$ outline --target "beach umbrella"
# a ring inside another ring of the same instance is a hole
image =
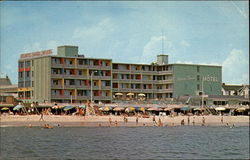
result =
[[[125,112],[131,112],[135,111],[135,108],[133,107],[129,107],[125,109]]]
[[[86,105],[82,105],[80,106],[78,107],[80,108],[84,108],[82,109],[86,108]]]
[[[142,97],[147,96],[145,94],[141,93],[137,95],[140,96]]]
[[[64,107],[64,111],[65,111],[69,110],[73,108],[73,106],[66,106]]]
[[[173,108],[165,108],[164,111],[169,111]]]
[[[201,111],[202,109],[198,107],[199,108],[194,108],[194,111]]]
[[[150,107],[152,108],[148,108],[147,111],[158,111],[158,108],[154,107]]]
[[[1,109],[2,111],[9,110],[9,108],[5,107]]]
[[[135,94],[131,92],[126,95],[130,96],[133,96]]]
[[[235,110],[238,112],[242,112],[246,110],[246,108],[242,107],[238,108]]]
[[[215,110],[219,111],[223,111],[227,108],[221,107],[216,107]]]
[[[120,107],[116,107],[112,110],[115,111],[122,111],[126,109],[121,107]]]
[[[123,94],[119,92],[117,93],[115,93],[115,95],[120,96],[124,95]]]
[[[145,108],[144,107],[140,107],[140,111],[145,112]]]
[[[58,109],[60,107],[56,105],[51,108],[53,109]]]
[[[14,107],[13,110],[18,110],[24,107],[23,105],[18,105]]]
[[[103,110],[104,111],[109,111],[113,108],[108,107],[104,107]]]
[[[188,106],[183,106],[185,107],[181,107],[180,110],[184,111],[188,111],[192,109]]]

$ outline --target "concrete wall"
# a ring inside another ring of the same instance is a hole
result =
[[[201,92],[202,90],[202,78],[203,80],[203,88],[204,92],[202,92],[206,95],[221,95],[221,82],[222,80],[221,67],[213,66],[192,65],[178,64],[174,64],[174,91],[173,95],[174,97],[188,95],[198,95],[200,90]],[[199,67],[199,69],[196,68]]]
[[[74,57],[78,57],[78,47],[76,46],[59,46],[57,49],[58,54],[59,56]]]
[[[51,72],[50,70],[51,66],[51,57],[42,57],[44,58],[33,59],[33,64],[32,68],[34,76],[33,77],[33,82],[34,84],[32,88],[33,92],[33,101],[44,102],[46,99],[46,101],[50,101],[49,96],[50,98],[51,91],[50,93],[51,82],[50,84]]]

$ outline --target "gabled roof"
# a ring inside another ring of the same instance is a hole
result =
[[[229,91],[234,90],[238,91],[239,90],[244,86],[242,85],[229,85],[223,84],[222,87],[225,91]]]

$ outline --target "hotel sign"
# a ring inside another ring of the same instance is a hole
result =
[[[22,59],[27,58],[38,57],[52,54],[52,50],[43,50],[45,51],[41,51],[29,53],[21,54],[20,57]]]
[[[209,81],[214,82],[218,82],[218,78],[216,76],[208,75],[205,77],[203,77],[203,81]]]
[[[203,76],[202,80],[203,78],[203,81],[218,82],[219,82],[218,79],[218,77],[210,75],[206,75],[208,76]],[[196,77],[192,76],[185,76],[187,77],[177,78],[177,81],[185,81],[196,80]]]

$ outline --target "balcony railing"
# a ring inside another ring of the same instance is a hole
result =
[[[148,89],[150,88],[146,89],[137,89],[123,88],[118,88],[120,89],[116,88],[113,88],[112,91],[115,92],[137,92],[135,93],[144,92],[142,93],[147,92],[149,92],[154,93],[152,92],[156,93],[169,92],[173,92],[173,89]]]
[[[111,100],[111,96],[93,96],[93,100]]]
[[[71,96],[70,95],[66,96],[68,95],[51,95],[51,98],[54,99],[71,99]],[[72,96],[72,100],[74,97],[76,96]]]
[[[62,89],[62,85],[51,84],[51,88]]]
[[[101,86],[101,89],[104,90],[111,90],[111,86]]]
[[[110,76],[93,76],[93,79],[108,80],[111,80],[112,77]]]
[[[63,64],[57,63],[51,63],[51,67],[62,68],[63,66]]]
[[[63,78],[65,76],[62,74],[51,74],[51,78]]]
[[[77,68],[80,69],[88,69],[89,67],[89,65],[83,65],[77,64]]]
[[[64,66],[63,64],[64,68],[76,68],[76,65],[74,64],[64,64]]]
[[[163,74],[173,74],[173,71],[171,70],[167,70],[169,71],[158,71],[158,74],[162,75]]]

